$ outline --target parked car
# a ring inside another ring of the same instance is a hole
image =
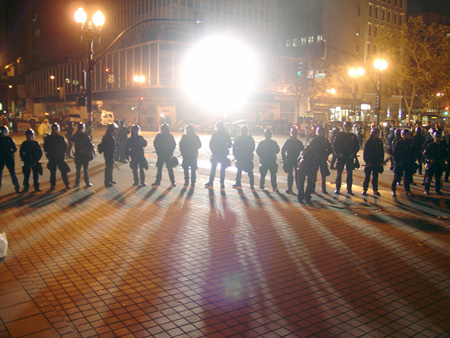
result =
[[[174,132],[176,131],[179,132],[183,132],[186,126],[190,124],[192,124],[193,125],[195,130],[198,131],[202,131],[201,129],[203,125],[202,125],[201,121],[194,119],[184,119],[170,125],[170,130]]]
[[[67,118],[68,123],[69,122],[72,122],[73,124],[77,123],[82,122],[81,116],[78,114],[69,114]]]
[[[271,129],[274,134],[280,134],[280,133],[284,134],[288,134],[290,129],[292,125],[292,123],[286,120],[263,120],[265,121],[261,121],[259,125],[261,126],[262,130],[266,129]]]
[[[115,118],[113,112],[104,110],[99,110],[101,111],[94,112],[94,120],[97,126],[106,126],[112,123],[114,123]]]

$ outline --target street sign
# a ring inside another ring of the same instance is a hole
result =
[[[315,76],[315,78],[325,78],[326,77],[326,73],[316,73]]]
[[[313,79],[314,77],[314,70],[308,70],[307,77],[309,79]]]

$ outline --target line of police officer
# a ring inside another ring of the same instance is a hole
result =
[[[330,175],[327,162],[329,156],[332,152],[336,160],[336,187],[335,194],[340,194],[343,171],[347,172],[346,184],[348,194],[352,195],[353,170],[359,168],[357,154],[359,150],[359,143],[356,135],[352,133],[352,123],[345,122],[343,131],[332,133],[333,145],[325,136],[324,127],[317,127],[316,136],[306,148],[298,138],[298,131],[295,127],[291,129],[290,136],[281,149],[284,170],[288,176],[288,188],[285,193],[292,194],[294,179],[298,189],[298,202],[309,201],[314,190],[319,169],[322,177],[322,192],[326,194],[326,177]],[[416,161],[426,163],[424,182],[425,194],[430,194],[431,183],[434,176],[436,193],[441,195],[441,178],[444,171],[448,180],[449,169],[445,162],[449,159],[448,144],[442,140],[442,133],[438,130],[431,130],[431,137],[424,138],[419,127],[413,139],[409,129],[402,130],[400,137],[393,137],[387,148],[393,159],[394,178],[391,187],[392,195],[396,197],[396,189],[403,177],[405,192],[408,196],[412,195],[410,188],[415,171],[422,168]],[[218,122],[209,144],[212,153],[210,178],[205,187],[212,188],[217,165],[221,164],[220,183],[224,189],[225,169],[231,165],[228,155],[230,147],[236,160],[237,171],[235,188],[241,188],[242,171],[249,175],[250,188],[254,190],[253,157],[255,142],[245,125],[241,129],[241,136],[237,138],[233,144],[223,122]],[[67,173],[71,170],[65,161],[67,145],[64,139],[59,133],[59,125],[55,123],[51,126],[52,133],[44,138],[44,150],[48,160],[51,190],[56,186],[56,172],[59,168],[66,189],[70,188]],[[363,156],[365,163],[363,189],[362,195],[366,195],[371,177],[374,195],[380,196],[378,189],[378,175],[383,172],[384,158],[384,149],[378,128],[373,128],[370,137],[365,144]],[[176,146],[176,142],[167,125],[163,124],[153,143],[158,157],[156,181],[152,185],[160,185],[163,166],[166,165],[172,187],[176,187],[173,169],[179,162],[173,155]],[[145,186],[145,172],[149,168],[143,150],[147,143],[140,133],[140,126],[134,125],[125,145],[125,157],[131,159],[130,166],[133,172],[134,185]],[[273,140],[271,131],[267,128],[264,132],[265,139],[259,143],[256,152],[260,159],[260,188],[264,190],[266,174],[270,172],[272,189],[278,193],[276,175],[278,170],[277,155],[280,151],[279,145]],[[39,174],[42,174],[42,167],[39,162],[42,152],[39,145],[34,139],[34,132],[30,129],[25,132],[27,139],[21,146],[20,155],[24,163],[23,170],[24,175],[23,192],[28,191],[30,175],[32,171],[35,191],[39,191]],[[88,166],[95,153],[94,146],[85,131],[84,123],[80,123],[74,136],[76,175],[74,187],[79,187],[81,168],[84,168],[84,180],[87,188],[93,185],[89,181]],[[195,185],[198,153],[201,143],[192,126],[188,126],[180,142],[180,149],[183,161],[185,184]],[[17,150],[14,141],[8,135],[8,128],[2,125],[0,135],[0,168],[2,173],[4,165],[9,169],[15,190],[19,193],[19,186],[14,167],[14,154]],[[111,187],[116,183],[112,178],[116,148],[114,134],[116,125],[110,124],[99,146],[99,152],[104,154],[105,162],[105,187]],[[422,135],[423,139],[421,150],[417,151]]]

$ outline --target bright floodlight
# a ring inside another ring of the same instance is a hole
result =
[[[243,42],[226,37],[210,37],[197,44],[187,56],[184,66],[183,73],[182,82],[188,94],[192,99],[205,106],[213,110],[228,110],[238,108],[245,100],[253,88],[256,78],[256,58],[248,47]]]
[[[75,13],[74,16],[76,22],[79,23],[83,24],[85,23],[87,19],[87,15],[83,8],[80,7]]]
[[[105,22],[105,18],[103,14],[102,14],[100,10],[99,10],[94,14],[93,19],[93,21],[94,25],[99,26],[103,26],[104,22]]]

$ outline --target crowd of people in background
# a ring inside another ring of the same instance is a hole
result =
[[[255,190],[254,163],[254,152],[259,157],[259,189],[265,189],[266,174],[270,171],[270,183],[274,192],[278,192],[277,175],[278,171],[277,156],[281,153],[282,170],[287,174],[287,194],[297,195],[299,202],[310,202],[320,172],[321,192],[328,195],[326,178],[331,175],[330,169],[336,171],[334,194],[341,194],[342,181],[345,169],[347,194],[353,195],[353,171],[360,167],[358,152],[363,148],[364,176],[362,195],[367,196],[371,180],[374,195],[379,197],[378,176],[384,172],[384,165],[390,162],[389,169],[393,171],[391,194],[395,197],[402,180],[406,196],[412,196],[411,185],[418,185],[414,180],[414,173],[425,174],[422,183],[426,195],[430,195],[433,180],[435,193],[441,195],[442,176],[447,183],[450,173],[450,141],[443,138],[443,130],[439,127],[426,130],[420,126],[409,126],[401,128],[394,126],[382,129],[372,125],[370,129],[370,135],[365,141],[365,124],[344,122],[341,130],[337,125],[330,130],[325,125],[313,124],[307,126],[305,144],[300,140],[298,126],[290,128],[290,136],[281,147],[272,137],[271,129],[264,129],[264,139],[257,146],[246,125],[241,127],[239,136],[233,142],[223,122],[219,120],[209,142],[211,169],[206,188],[213,188],[218,164],[220,167],[220,188],[225,188],[226,169],[231,166],[230,151],[236,161],[237,171],[233,188],[242,189],[242,174],[247,172],[250,189]],[[18,149],[6,126],[0,126],[0,186],[4,166],[8,169],[16,192],[29,192],[31,172],[35,191],[40,191],[39,177],[43,171],[40,161],[44,152],[48,160],[47,167],[50,172],[50,190],[55,190],[57,169],[66,189],[71,189],[68,174],[71,169],[65,159],[73,157],[76,171],[74,188],[79,188],[82,168],[85,188],[92,187],[89,177],[89,163],[97,153],[84,123],[77,123],[75,134],[72,122],[65,125],[65,139],[60,133],[59,123],[50,124],[44,120],[38,128],[38,133],[44,135],[43,150],[35,139],[35,131],[31,128],[25,132],[26,139],[20,147],[20,158],[23,162],[23,190],[21,191],[15,169],[15,154]],[[104,186],[110,188],[116,183],[113,176],[115,162],[129,163],[133,176],[133,186],[146,186],[145,173],[149,168],[144,152],[147,142],[140,134],[140,126],[134,125],[129,129],[124,121],[119,125],[115,123],[108,125],[97,151],[103,155],[105,164],[104,177]],[[177,145],[168,124],[162,124],[153,142],[157,157],[155,187],[161,184],[164,165],[167,171],[172,188],[176,186],[174,169],[179,163],[174,155]],[[198,154],[202,144],[192,125],[188,125],[179,143],[185,186],[195,186]],[[298,191],[294,193],[294,183]]]

